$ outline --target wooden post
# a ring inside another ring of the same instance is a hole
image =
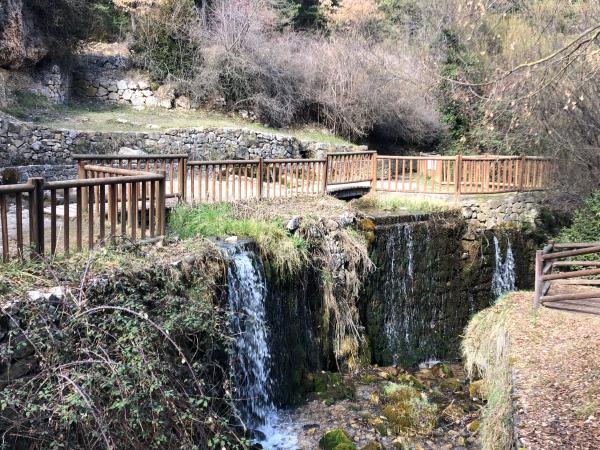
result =
[[[32,197],[31,210],[30,212],[31,216],[31,221],[33,225],[33,251],[38,256],[42,256],[44,253],[44,185],[45,181],[43,177],[36,177],[34,178],[29,178],[28,182],[34,186],[34,189],[31,193]]]
[[[80,179],[85,179],[86,177],[86,171],[84,167],[86,163],[87,162],[83,160],[79,160],[77,164],[78,165],[77,170],[77,178]],[[87,194],[87,189],[83,189],[82,193],[83,195],[82,202],[83,208],[82,212],[86,212],[87,210],[88,203]]]
[[[462,155],[456,155],[455,160],[455,172],[454,170],[455,178],[455,195],[456,197],[460,197],[461,193],[462,179]]]
[[[328,175],[329,159],[330,158],[326,157],[323,164],[323,172],[322,187],[322,191],[323,195],[327,195]]]
[[[539,307],[542,294],[543,284],[542,278],[543,272],[543,250],[536,250],[535,267],[535,287],[533,307],[536,309]]]
[[[263,191],[263,159],[261,156],[259,159],[257,174],[257,178],[258,186],[257,196],[259,200],[262,199]]]
[[[371,191],[376,190],[377,186],[377,154],[376,152],[372,154],[371,155]]]
[[[525,165],[526,159],[525,155],[522,155],[519,161],[520,161],[519,175],[518,190],[519,192],[523,190],[524,181],[525,169]]]
[[[162,236],[166,235],[166,172],[164,169],[160,169],[156,172],[160,175],[162,175],[162,179],[158,183],[158,192],[157,199],[158,203],[157,207],[158,223],[158,234]]]
[[[187,157],[181,157],[178,162],[178,175],[179,197],[180,201],[185,202],[186,198],[187,180],[186,181],[187,171]]]

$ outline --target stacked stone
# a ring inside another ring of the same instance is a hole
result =
[[[484,227],[489,229],[501,224],[513,224],[519,226],[526,224],[535,226],[540,218],[541,212],[540,208],[541,200],[540,195],[534,192],[521,192],[487,200],[466,200],[462,202],[462,212],[469,225],[480,227]]]
[[[45,96],[51,104],[61,104],[68,100],[71,87],[71,79],[70,75],[64,74],[58,66],[54,65],[49,71],[42,73],[41,87],[38,89],[38,93]]]
[[[98,79],[89,76],[76,79],[76,86],[79,94],[86,97],[105,102],[116,103],[128,103],[136,107],[157,107],[172,108],[174,99],[160,96],[155,94],[151,88],[149,80],[119,79],[120,80],[102,78]]]
[[[192,160],[252,159],[263,158],[293,158],[314,157],[314,150],[318,147],[321,152],[349,151],[352,147],[304,142],[289,136],[282,136],[245,129],[223,128],[194,128],[147,132],[95,132],[51,129],[33,124],[21,122],[7,116],[0,116],[0,155],[1,167],[22,167],[21,173],[25,173],[28,166],[68,166],[74,164],[71,155],[79,153],[100,154],[116,153],[124,147],[137,151],[153,154],[174,154],[187,153]],[[71,170],[64,178],[71,176]]]

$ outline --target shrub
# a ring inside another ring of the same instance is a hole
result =
[[[149,264],[145,256],[135,252],[124,253],[119,260],[119,269],[108,274],[90,273],[97,261],[74,261],[80,270],[74,270],[71,259],[47,268],[39,262],[35,268],[30,263],[6,278],[9,284],[20,284],[31,277],[38,284],[52,274],[53,286],[59,279],[63,282],[65,295],[62,300],[21,299],[16,308],[4,309],[2,327],[8,333],[0,352],[4,368],[9,363],[8,374],[19,373],[24,365],[31,364],[22,376],[4,378],[0,395],[0,428],[6,448],[52,449],[71,448],[102,449],[106,448],[197,449],[212,446],[238,448],[239,441],[231,430],[228,419],[231,415],[227,391],[227,374],[222,368],[227,360],[227,316],[219,305],[215,283],[224,269],[206,247],[185,273],[164,262],[154,260]],[[7,294],[14,300],[18,296],[12,288]],[[78,288],[69,289],[70,283]]]
[[[562,230],[557,239],[559,242],[596,242],[600,240],[600,191],[596,191],[584,201],[583,205],[575,211],[572,224],[567,228]]]
[[[151,10],[140,16],[137,21],[133,36],[134,42],[131,49],[137,64],[147,70],[155,81],[166,81],[188,79],[193,76],[193,70],[201,59],[198,39],[193,33],[198,26],[199,19],[194,4],[193,0],[169,0],[162,3],[157,11]]]

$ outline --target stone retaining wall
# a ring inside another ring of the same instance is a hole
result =
[[[247,129],[219,128],[177,129],[147,132],[94,132],[54,129],[18,121],[8,116],[0,116],[0,168],[13,167],[18,171],[21,179],[31,172],[31,165],[46,167],[53,171],[53,177],[68,178],[72,175],[72,169],[65,169],[73,164],[72,154],[108,154],[131,149],[152,154],[164,154],[187,153],[191,160],[212,160],[235,159],[322,157],[326,152],[361,150],[366,148],[301,141],[293,137],[275,135]],[[60,177],[52,169],[61,166],[65,168],[64,176]]]
[[[520,193],[502,194],[466,199],[461,201],[462,214],[468,225],[475,227],[481,227],[489,229],[502,224],[509,224],[519,226],[527,225],[535,227],[541,224],[542,216],[543,193],[537,192],[518,192]]]

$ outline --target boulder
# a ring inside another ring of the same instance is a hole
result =
[[[175,87],[170,84],[166,84],[159,87],[154,94],[158,102],[159,106],[169,109],[172,108],[175,101]]]
[[[184,96],[181,96],[176,99],[175,103],[178,108],[186,109],[187,110],[191,109],[191,101],[188,97]]]
[[[145,99],[145,103],[147,107],[154,107],[158,106],[158,101],[154,96],[150,96]]]

